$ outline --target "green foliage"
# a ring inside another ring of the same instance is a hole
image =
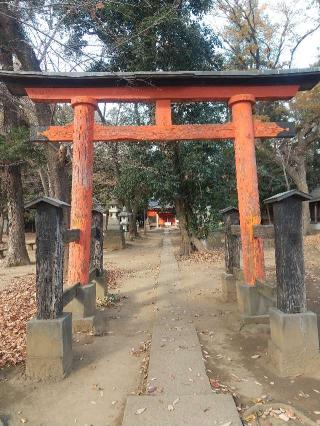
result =
[[[96,70],[129,71],[164,70],[212,69],[221,67],[221,58],[214,54],[214,49],[219,43],[214,33],[199,20],[209,9],[212,2],[208,0],[195,1],[185,0],[180,1],[164,0],[129,0],[125,2],[100,2],[95,7],[90,5],[84,0],[79,0],[76,8],[72,2],[57,10],[65,16],[64,23],[71,32],[71,38],[81,42],[87,34],[96,34],[105,45],[105,56],[100,62],[91,67]]]
[[[29,136],[29,130],[25,127],[14,127],[4,136],[0,136],[0,160],[2,164],[8,164],[18,162],[24,162],[28,160],[35,160],[38,158],[39,154],[36,148],[30,143]]]

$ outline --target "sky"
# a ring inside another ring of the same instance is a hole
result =
[[[292,12],[292,22],[296,24],[296,29],[299,34],[304,34],[320,22],[319,7],[311,7],[310,9],[306,9],[306,4],[305,0],[267,0],[261,1],[261,5],[266,7],[270,19],[272,23],[276,23],[280,25],[283,23],[283,15],[278,11],[282,7],[286,6],[291,14]],[[320,28],[317,31],[309,36],[301,43],[296,52],[292,66],[292,68],[307,68],[314,65],[315,62],[319,60],[320,52]],[[222,32],[226,21],[223,17],[208,15],[205,19],[205,23]],[[282,55],[285,59],[288,57],[289,49],[287,51]]]

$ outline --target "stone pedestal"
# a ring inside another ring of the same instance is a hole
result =
[[[95,282],[96,286],[96,299],[102,299],[102,300],[106,297],[108,292],[107,289],[107,271],[103,271],[103,273],[99,276],[95,277],[93,281]]]
[[[26,374],[29,378],[37,380],[56,380],[61,379],[69,373],[72,367],[72,315],[69,313],[64,313],[60,318],[44,320],[33,319],[27,322],[27,334],[26,339],[27,345]]]
[[[320,366],[319,343],[317,320],[317,314],[310,312],[291,314],[286,314],[274,307],[270,311],[270,323],[271,337],[269,341],[268,350],[269,356],[272,366],[280,377],[287,377],[312,371]]]
[[[234,275],[223,272],[221,275],[221,280],[222,300],[224,302],[234,302],[237,300],[236,279]]]
[[[77,290],[77,295],[70,303],[65,306],[64,311],[72,313],[72,328],[73,332],[90,332],[94,331],[94,323],[96,312],[96,283],[91,283],[85,286],[80,286]]]
[[[118,230],[108,229],[105,234],[104,242],[104,246],[107,251],[120,250],[125,248],[125,238],[124,233],[120,228],[120,224]]]
[[[239,311],[243,318],[243,319],[262,316],[261,317],[269,315],[269,309],[275,305],[275,299],[267,294],[264,294],[263,289],[257,284],[254,286],[249,286],[245,284],[237,282],[236,286],[237,290],[237,295],[238,307]]]

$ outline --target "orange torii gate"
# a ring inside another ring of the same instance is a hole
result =
[[[264,260],[262,239],[253,236],[253,227],[261,222],[254,138],[292,137],[288,123],[267,123],[253,120],[252,107],[256,101],[289,100],[300,90],[309,90],[320,81],[320,69],[315,69],[301,70],[246,72],[163,72],[113,73],[49,73],[0,71],[0,79],[4,81],[12,93],[19,96],[27,96],[35,102],[56,103],[71,103],[74,110],[74,122],[66,126],[51,126],[45,129],[38,129],[35,139],[53,142],[73,142],[72,186],[71,228],[80,230],[80,240],[70,244],[68,282],[88,285],[91,230],[93,158],[93,142],[98,141],[112,142],[127,141],[169,141],[194,140],[234,139],[238,198],[245,283],[250,286],[254,285],[257,279],[264,279]],[[155,102],[155,125],[143,126],[108,126],[94,123],[94,115],[98,102]],[[173,125],[171,117],[171,102],[203,102],[205,101],[228,102],[232,112],[232,122],[223,124],[193,125]]]

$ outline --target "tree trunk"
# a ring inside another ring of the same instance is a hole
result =
[[[17,165],[10,165],[5,167],[5,180],[7,192],[8,214],[8,227],[9,231],[8,238],[8,254],[6,258],[6,262],[7,266],[19,266],[29,264],[30,262],[26,247],[25,237],[24,214],[24,209],[22,187],[21,170],[21,166],[16,164]]]
[[[189,255],[192,251],[191,239],[188,231],[187,222],[187,215],[184,201],[180,198],[176,198],[175,203],[176,210],[177,216],[179,220],[180,236],[181,237],[180,244],[180,255],[185,256]]]
[[[4,215],[2,210],[0,213],[0,243],[3,243],[3,238],[4,222]]]
[[[132,241],[133,241],[136,235],[135,215],[134,210],[131,210],[131,214],[129,216],[129,240]],[[128,211],[130,211],[129,209]]]
[[[22,70],[27,71],[41,71],[40,63],[26,36],[26,34],[22,26],[18,7],[16,10],[10,9],[9,3],[3,1],[0,5],[0,40],[2,45],[6,47],[6,54],[11,54],[10,63],[12,65],[12,55],[15,55],[21,64]],[[69,185],[65,184],[68,182],[65,164],[66,148],[57,144],[45,143],[45,152],[47,161],[50,193],[51,196],[67,202],[70,196]],[[42,103],[36,103],[35,106],[39,126],[47,126],[51,124],[53,114],[50,106]],[[4,69],[13,69],[7,67],[6,65]]]

